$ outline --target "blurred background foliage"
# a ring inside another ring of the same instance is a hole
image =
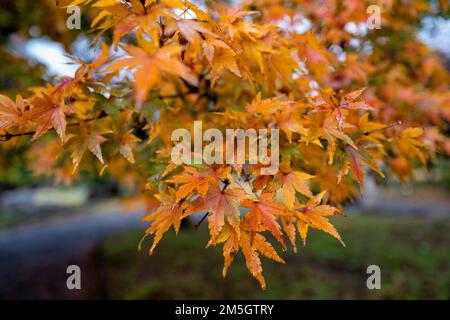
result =
[[[0,0],[0,88],[3,94],[11,96],[18,94],[26,95],[29,87],[43,85],[59,76],[72,72],[75,68],[63,67],[65,62],[53,60],[61,66],[51,67],[54,49],[59,55],[69,54],[89,60],[95,55],[92,45],[94,34],[87,31],[98,10],[84,6],[81,18],[82,30],[68,30],[65,23],[68,16],[65,6],[70,0],[41,0],[37,1],[15,0]],[[388,39],[386,49],[391,56],[399,55],[397,59],[401,64],[405,59],[401,56],[411,54],[403,50],[406,42],[414,37],[415,33],[419,31],[427,33],[424,37],[432,42],[433,35],[440,28],[450,28],[446,22],[450,15],[449,6],[447,0],[421,0],[414,4],[414,8],[410,8],[399,1],[391,1],[394,8],[389,14],[389,23],[379,30],[373,30],[367,36],[372,42],[383,38]],[[35,184],[36,180],[32,181],[29,170],[19,158],[26,155],[27,145],[12,145],[0,144],[0,153],[7,155],[14,149],[16,154],[10,156],[18,159],[14,161],[0,161],[1,183],[18,186]],[[317,28],[327,28],[327,21],[321,21],[324,12],[333,1],[321,1],[309,4],[299,1],[272,1],[258,0],[256,1],[242,1],[244,8],[250,10],[260,10],[264,15],[273,6],[283,3],[295,10],[303,6],[312,24]],[[438,172],[443,172],[439,176],[445,180],[446,156],[442,156],[441,160],[436,162]],[[353,48],[350,41],[343,41],[342,44],[347,52],[360,52],[362,46]],[[369,78],[369,86],[379,86],[383,79],[374,75]],[[89,174],[89,178],[111,183],[113,179],[95,177]],[[449,69],[450,59],[444,51],[440,53]],[[52,177],[41,177],[40,183],[53,183]],[[235,1],[205,1],[206,4],[219,3],[235,3]],[[349,21],[338,21],[331,24],[341,23],[343,30]],[[106,39],[111,39],[111,31],[105,33]],[[356,12],[351,18],[360,19]],[[440,77],[433,77],[437,82]],[[442,185],[449,185],[444,180]],[[416,67],[411,65],[412,70]]]

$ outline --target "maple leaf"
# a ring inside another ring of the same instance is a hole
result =
[[[261,73],[265,73],[266,71],[266,62],[264,58],[264,54],[272,53],[275,52],[271,49],[272,48],[263,42],[259,41],[244,41],[243,44],[243,48],[245,53],[246,53],[248,60],[252,61],[256,61]]]
[[[283,173],[280,174],[281,178],[281,197],[284,203],[288,209],[292,209],[295,201],[295,195],[296,191],[308,197],[313,197],[309,187],[304,180],[308,180],[314,177],[314,176],[301,172],[296,171],[292,171],[285,174]]]
[[[214,86],[223,69],[227,69],[235,75],[239,77],[243,77],[242,76],[240,69],[237,63],[236,55],[230,48],[226,47],[219,47],[217,41],[212,46],[208,46],[206,50],[207,57],[213,56],[210,63],[212,67],[211,74],[211,85]]]
[[[401,152],[408,157],[417,157],[422,163],[424,167],[427,167],[426,160],[424,153],[426,147],[420,139],[424,133],[422,128],[408,128],[403,131],[397,139],[398,147]]]
[[[275,115],[274,119],[271,123],[272,126],[279,128],[286,134],[287,138],[290,143],[292,142],[292,137],[293,133],[297,133],[303,136],[307,136],[308,132],[304,127],[302,121],[301,116],[287,109],[285,109],[279,113]]]
[[[281,217],[281,218],[283,229],[288,237],[289,240],[292,246],[295,253],[297,252],[296,239],[296,225],[297,219],[292,217],[286,216]],[[300,222],[301,221],[297,222],[300,223]]]
[[[346,146],[346,152],[348,153],[349,157],[349,161],[351,170],[353,175],[357,180],[359,184],[360,190],[362,193],[363,189],[363,183],[365,172],[364,166],[362,164],[361,166],[361,161],[359,160],[357,150],[350,146]]]
[[[67,123],[66,122],[66,113],[74,112],[70,106],[67,106],[63,100],[57,96],[50,96],[43,92],[42,95],[34,97],[30,102],[34,107],[23,115],[27,120],[37,123],[37,128],[35,133],[33,136],[33,140],[35,140],[52,128],[54,128],[59,136],[62,142],[65,142],[65,135]]]
[[[13,101],[8,97],[0,94],[0,130],[4,130],[9,128],[15,125],[18,125],[23,115],[24,109],[23,101],[21,97],[17,95],[16,102]]]
[[[277,51],[270,55],[268,55],[269,65],[269,72],[273,72],[279,75],[284,84],[288,86],[292,85],[291,80],[292,75],[298,73],[299,66],[299,62],[295,59],[294,55],[294,49],[286,48],[287,47],[282,47],[277,49]]]
[[[150,222],[151,224],[147,230],[139,245],[139,249],[141,249],[142,242],[148,235],[154,235],[153,243],[149,251],[151,255],[164,234],[173,226],[176,233],[178,233],[180,226],[183,212],[189,203],[177,201],[173,190],[169,190],[169,193],[160,194],[161,205],[155,212],[143,218],[143,222]]]
[[[291,101],[284,101],[282,96],[274,98],[268,99],[262,99],[260,91],[251,102],[245,107],[248,112],[255,113],[271,114],[279,111],[286,108],[294,103]]]
[[[373,108],[368,105],[363,101],[359,98],[365,89],[366,88],[362,88],[362,89],[351,92],[346,95],[338,102],[337,98],[328,93],[322,90],[318,96],[322,99],[321,104],[317,106],[314,110],[310,111],[310,114],[319,113],[329,112],[337,121],[338,128],[341,130],[343,126],[349,110],[373,110]]]
[[[363,89],[356,90],[349,93],[344,96],[341,100],[338,107],[342,109],[357,110],[373,110],[373,108],[371,107],[364,101],[361,98],[362,93],[367,89],[365,88],[361,88]]]
[[[340,213],[338,209],[334,207],[327,205],[320,205],[322,198],[326,191],[324,191],[308,201],[306,205],[298,207],[293,211],[298,218],[297,227],[304,244],[306,243],[306,239],[309,227],[321,230],[331,235],[340,241],[343,246],[345,245],[335,227],[331,224],[326,216],[335,215]]]
[[[241,248],[244,255],[247,267],[253,276],[259,281],[262,288],[264,291],[266,288],[266,283],[264,278],[262,274],[262,264],[256,249],[252,244],[251,236],[245,233],[242,233],[240,243]]]
[[[355,149],[358,149],[353,140],[346,134],[341,130],[337,128],[336,118],[328,117],[324,122],[322,127],[323,135],[328,141],[328,163],[329,165],[333,164],[334,158],[335,153],[338,139],[342,141],[346,144],[351,146]]]
[[[120,39],[134,30],[139,26],[139,22],[136,18],[135,16],[128,16],[117,23],[114,28],[113,39],[113,45],[115,49]]]
[[[34,176],[51,176],[53,169],[57,168],[57,164],[60,157],[60,141],[57,139],[52,139],[46,142],[40,141],[36,141],[32,146],[32,151],[30,154],[30,161],[28,165],[32,172]]]
[[[215,239],[210,240],[207,246],[221,244],[219,243],[224,243],[223,249],[224,263],[222,274],[224,278],[227,273],[228,269],[232,263],[234,259],[233,254],[239,250],[240,232],[239,232],[232,226],[227,222],[226,222],[219,234]]]
[[[135,161],[132,149],[132,145],[137,142],[142,141],[134,135],[133,135],[131,130],[130,130],[124,134],[120,135],[118,134],[114,135],[114,142],[113,147],[111,152],[113,155],[119,153],[126,159],[131,163],[134,165]]]
[[[252,244],[258,252],[265,256],[266,257],[273,260],[285,264],[284,260],[280,257],[273,247],[262,234],[258,233],[254,236]]]
[[[364,179],[365,171],[364,165],[366,165],[374,171],[378,173],[381,177],[385,177],[383,173],[379,168],[377,164],[368,151],[364,151],[360,149],[358,150],[351,146],[346,146],[345,151],[348,156],[349,160],[348,160],[350,167],[352,173],[355,179],[357,179],[361,192],[363,192],[363,183]]]
[[[359,139],[363,139],[372,143],[381,151],[383,151],[383,142],[387,139],[383,134],[382,130],[385,130],[386,126],[384,124],[369,120],[369,113],[365,113],[365,114],[361,116],[358,120],[358,127],[360,131]]]
[[[166,25],[165,32],[166,35],[171,35],[177,33],[181,34],[183,38],[189,42],[193,46],[194,50],[199,51],[203,43],[203,39],[207,36],[211,38],[217,38],[218,36],[210,30],[208,29],[208,25],[203,22],[198,21],[190,19],[175,19],[174,23]],[[210,43],[215,43],[214,41],[210,41]]]
[[[220,52],[220,48],[224,49],[223,54],[231,56],[231,62],[232,68],[227,68],[231,71],[240,76],[240,72],[235,59],[233,57],[237,54],[233,50],[227,43],[222,40],[218,39],[214,37],[209,37],[202,41],[202,46],[203,52],[210,65],[212,66],[215,55],[216,52]],[[216,66],[220,68],[220,63],[216,62]],[[217,72],[218,73],[221,71]]]
[[[229,215],[233,221],[239,220],[240,213],[238,206],[241,201],[246,198],[246,194],[240,189],[231,188],[220,192],[219,188],[214,188],[208,191],[205,197],[206,209],[212,213],[208,218],[208,223],[212,239],[215,238],[218,234],[223,226],[224,222],[225,212]]]
[[[175,75],[182,78],[194,86],[198,86],[198,81],[189,68],[181,62],[173,57],[181,52],[182,48],[174,45],[161,48],[151,48],[147,45],[147,50],[130,45],[123,48],[128,52],[129,56],[114,61],[102,71],[107,72],[111,71],[116,72],[123,69],[136,69],[135,74],[135,97],[137,110],[140,110],[144,101],[146,100],[148,92],[156,86],[160,81],[163,75]]]
[[[74,78],[67,77],[63,77],[63,80],[59,86],[59,89],[64,89],[68,88],[73,87],[77,84],[86,80],[86,78],[90,78],[94,72],[98,69],[102,67],[108,62],[109,58],[109,53],[110,51],[108,45],[102,41],[100,54],[98,54],[92,62],[86,62],[73,56],[68,56],[73,62],[81,66],[76,70]]]
[[[204,197],[209,189],[209,184],[217,181],[211,176],[207,173],[206,175],[198,172],[195,168],[186,166],[184,168],[184,172],[173,177],[167,182],[182,184],[182,186],[178,188],[177,193],[177,199],[178,201],[187,197],[191,192],[196,191]]]
[[[234,259],[233,254],[237,252],[241,248],[246,261],[247,267],[254,277],[259,281],[262,288],[264,291],[266,288],[266,283],[262,273],[263,270],[259,254],[281,263],[285,262],[277,253],[271,244],[267,242],[266,238],[262,235],[258,233],[253,236],[248,232],[246,231],[239,232],[227,222],[222,229],[215,241],[211,240],[208,246],[212,244],[216,245],[224,242],[223,248],[224,264],[222,275],[225,277],[230,266]]]
[[[278,224],[277,218],[286,214],[286,209],[282,205],[275,201],[273,201],[273,194],[265,193],[260,196],[258,200],[253,200],[247,199],[242,202],[242,206],[249,208],[249,212],[247,214],[249,221],[252,230],[257,230],[260,224],[267,228],[285,249],[285,244],[279,223]]]
[[[101,135],[108,132],[97,127],[87,125],[82,121],[79,126],[79,134],[75,135],[71,135],[67,140],[67,145],[68,149],[72,151],[71,155],[74,166],[74,171],[77,169],[86,151],[88,150],[97,157],[100,162],[104,165],[104,162],[100,145],[108,140]]]

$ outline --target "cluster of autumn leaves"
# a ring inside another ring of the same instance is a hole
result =
[[[279,262],[285,263],[263,233],[267,232],[277,240],[283,249],[287,250],[283,232],[287,235],[294,251],[297,252],[296,235],[298,231],[305,245],[309,226],[328,233],[336,238],[343,244],[340,236],[327,217],[342,213],[337,208],[321,203],[326,190],[314,196],[306,182],[314,176],[285,167],[275,176],[269,178],[273,181],[263,185],[259,179],[251,179],[251,175],[245,169],[236,171],[242,176],[233,178],[230,167],[207,168],[203,172],[191,167],[185,167],[183,173],[173,176],[168,182],[182,185],[177,191],[170,189],[168,194],[161,195],[162,205],[152,214],[143,219],[152,223],[145,233],[155,235],[150,251],[151,253],[164,234],[172,225],[177,233],[182,219],[201,211],[207,219],[211,237],[208,246],[223,244],[224,265],[223,276],[225,276],[236,252],[242,250],[248,269],[264,289],[266,285],[263,275],[260,255]],[[296,200],[295,192],[302,193],[307,199],[304,204]],[[277,192],[280,198],[276,197]]]
[[[30,166],[35,174],[52,176],[59,182],[70,183],[80,171],[93,171],[112,176],[130,192],[126,204],[144,200],[149,214],[143,220],[151,223],[144,236],[153,236],[152,252],[165,233],[173,227],[178,232],[182,219],[198,213],[211,231],[209,245],[223,245],[224,277],[237,252],[242,251],[248,268],[264,289],[266,285],[262,273],[261,256],[284,263],[269,240],[273,239],[286,251],[288,243],[296,251],[297,232],[305,245],[309,227],[319,229],[342,241],[340,236],[329,220],[329,216],[344,215],[339,204],[354,197],[362,188],[367,167],[382,177],[388,170],[403,180],[408,179],[419,161],[426,166],[434,151],[445,148],[448,139],[439,131],[439,123],[448,120],[448,97],[434,78],[449,80],[438,64],[429,65],[427,82],[430,87],[404,97],[390,93],[385,83],[411,88],[399,58],[381,64],[384,54],[375,50],[370,54],[349,52],[344,63],[340,62],[330,48],[350,40],[343,30],[343,21],[359,21],[363,15],[358,4],[336,5],[336,1],[330,1],[330,12],[324,13],[306,1],[293,1],[288,7],[282,2],[254,1],[247,6],[258,11],[244,11],[218,4],[206,10],[187,0],[75,0],[67,0],[62,5],[81,5],[99,8],[99,13],[92,23],[98,40],[111,34],[111,47],[102,42],[99,55],[91,63],[72,58],[80,66],[73,77],[63,77],[46,87],[32,88],[31,97],[11,99],[0,94],[0,135],[3,146],[11,150],[31,137]],[[260,175],[261,165],[175,165],[170,159],[172,130],[183,127],[191,130],[193,120],[201,120],[209,128],[255,129],[280,128],[280,170],[274,175]],[[300,11],[314,22],[322,19],[323,27],[302,33],[278,27],[276,21],[287,18],[294,25]],[[415,117],[417,99],[429,94],[442,103],[432,119]],[[379,83],[372,86],[367,79],[373,76]],[[423,49],[417,58],[431,54]],[[88,157],[94,157],[99,161],[89,161]],[[404,80],[395,83],[396,76]]]

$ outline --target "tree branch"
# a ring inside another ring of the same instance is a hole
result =
[[[34,135],[37,131],[27,131],[29,132],[16,133],[12,133],[0,134],[0,141],[4,142],[9,140],[15,137]],[[98,116],[84,120],[83,122],[89,122],[103,118],[107,116],[107,112],[102,111]],[[80,122],[76,122],[68,124],[67,125],[66,127],[71,127],[76,126],[80,124]]]
[[[28,132],[16,133],[10,133],[0,134],[0,142],[4,142],[8,141],[13,138],[17,137],[34,135],[37,131],[26,131]],[[170,95],[163,96],[159,96],[160,99],[169,99],[181,97],[185,95],[193,92],[190,91],[186,93],[178,93]],[[97,120],[103,118],[107,116],[106,112],[102,111],[98,116],[84,120],[84,122],[89,122]],[[68,124],[67,127],[71,127],[76,126],[80,124],[80,122],[73,122],[75,123]]]

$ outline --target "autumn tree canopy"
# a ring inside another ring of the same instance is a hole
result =
[[[297,233],[305,245],[309,227],[322,230],[344,243],[328,217],[344,215],[341,204],[362,192],[366,172],[371,171],[380,176],[395,176],[404,182],[412,178],[413,169],[419,166],[427,168],[439,153],[450,154],[450,139],[445,135],[450,117],[449,75],[440,57],[417,39],[417,30],[422,15],[449,11],[444,0],[439,8],[424,0],[380,0],[381,24],[380,29],[367,29],[369,1],[338,1],[268,0],[242,1],[238,7],[212,1],[202,5],[182,0],[66,0],[59,2],[60,7],[79,4],[83,10],[94,10],[91,28],[96,36],[93,42],[99,53],[92,62],[71,57],[80,66],[73,77],[63,76],[16,96],[0,95],[0,133],[2,150],[13,154],[18,146],[30,146],[27,155],[28,166],[36,176],[44,175],[66,185],[78,178],[80,172],[111,176],[128,191],[127,203],[137,199],[146,203],[148,214],[144,220],[150,223],[141,246],[147,246],[146,236],[153,237],[150,253],[171,227],[178,233],[182,219],[202,211],[210,232],[209,246],[223,245],[224,277],[236,253],[243,252],[249,272],[266,288],[260,256],[285,263],[275,248],[297,250]],[[261,164],[227,165],[177,165],[171,160],[172,132],[180,127],[192,130],[193,120],[201,120],[206,129],[280,129],[280,166],[275,175],[261,175]]]

